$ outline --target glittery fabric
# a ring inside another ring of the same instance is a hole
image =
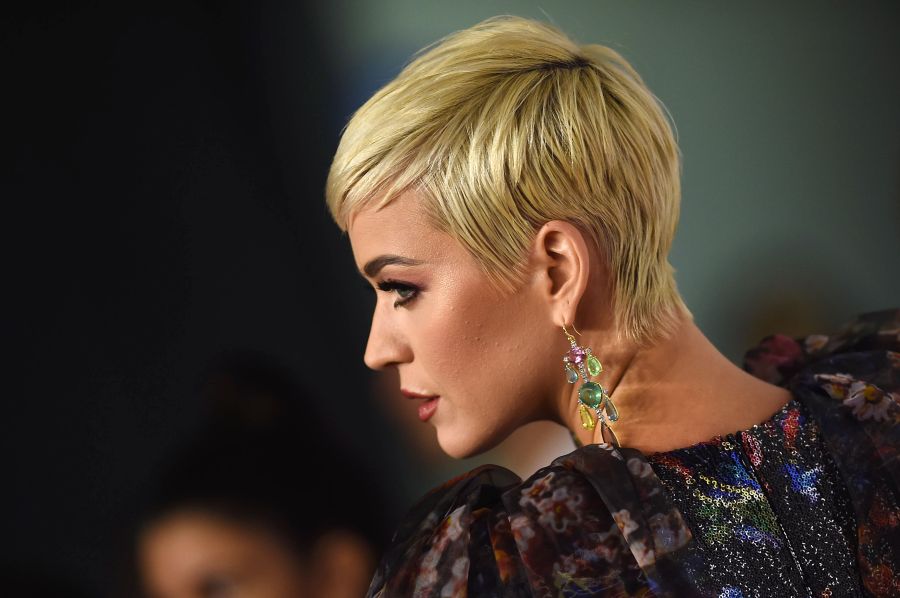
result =
[[[703,553],[702,569],[689,572],[697,587],[710,595],[733,596],[863,596],[854,558],[856,525],[847,491],[834,464],[823,445],[819,428],[799,401],[791,401],[771,419],[748,430],[718,438],[688,448],[649,456],[648,460],[694,534],[695,549]]]
[[[402,522],[372,581],[368,596],[648,597],[652,596],[742,598],[758,597],[900,596],[900,310],[865,314],[834,335],[795,339],[775,335],[747,353],[746,370],[761,378],[789,389],[794,399],[771,418],[751,428],[679,450],[647,456],[633,449],[590,444],[559,458],[524,481],[505,468],[484,465],[429,492]]]

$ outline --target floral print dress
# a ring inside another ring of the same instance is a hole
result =
[[[747,371],[790,390],[794,398],[777,413],[753,428],[673,451],[648,455],[632,449],[590,444],[556,460],[524,481],[503,467],[483,466],[447,482],[426,495],[401,524],[372,581],[368,596],[610,596],[712,596],[731,598],[783,596],[900,596],[900,310],[863,315],[835,335],[794,339],[778,335],[767,338],[744,358]]]

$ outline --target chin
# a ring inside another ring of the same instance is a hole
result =
[[[445,454],[452,458],[459,459],[465,459],[479,455],[493,448],[505,439],[505,436],[500,435],[484,437],[480,437],[464,431],[460,432],[438,428],[437,433],[438,444]]]

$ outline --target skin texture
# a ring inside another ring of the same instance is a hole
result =
[[[374,566],[374,555],[362,541],[348,533],[336,532],[323,536],[315,546],[308,562],[303,562],[278,539],[263,529],[230,521],[212,514],[195,511],[184,511],[168,515],[145,530],[138,542],[139,568],[144,594],[150,598],[299,598],[305,597],[354,598],[364,594]]]
[[[436,427],[439,445],[448,455],[462,459],[494,447],[522,424],[546,418],[569,427],[583,443],[600,442],[599,425],[593,432],[582,429],[577,415],[577,386],[566,383],[561,358],[569,348],[561,326],[575,324],[581,333],[578,344],[592,348],[605,367],[597,380],[609,390],[622,417],[613,427],[620,444],[650,453],[683,447],[763,421],[789,401],[788,392],[758,380],[732,364],[714,348],[686,314],[675,333],[666,340],[642,347],[622,339],[611,317],[609,278],[603,258],[576,226],[560,221],[549,221],[538,230],[526,259],[526,278],[514,293],[497,291],[474,259],[458,241],[433,226],[413,191],[381,208],[363,208],[350,218],[348,231],[357,267],[376,289],[377,299],[364,360],[372,369],[396,368],[403,389],[426,395],[440,395],[436,412],[428,422]],[[384,256],[400,257],[408,263],[388,264],[376,272],[369,265]]]

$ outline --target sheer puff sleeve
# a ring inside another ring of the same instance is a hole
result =
[[[413,508],[398,531],[373,580],[368,596],[636,596],[693,595],[671,557],[690,558],[681,550],[692,538],[686,525],[661,488],[655,474],[639,452],[602,445],[588,445],[558,459],[523,482],[512,471],[496,466],[483,466],[450,481],[430,492]]]

